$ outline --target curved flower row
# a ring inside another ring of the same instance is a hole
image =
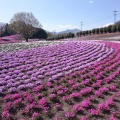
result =
[[[9,92],[16,92],[19,90],[27,89],[32,88],[38,85],[38,84],[42,84],[43,82],[48,80],[49,81],[54,80],[75,71],[88,66],[105,58],[114,51],[112,50],[114,49],[108,48],[104,45],[106,44],[94,42],[69,42],[67,43],[62,45],[50,46],[39,48],[28,50],[22,50],[18,52],[10,52],[5,54],[1,53],[0,56],[0,93]]]
[[[37,85],[32,89],[25,91],[19,91],[18,93],[14,93],[5,95],[1,101],[2,101],[3,105],[1,106],[0,107],[2,107],[1,114],[0,118],[9,120],[10,119],[26,120],[29,119],[33,120],[38,119],[43,119],[64,120],[62,119],[69,120],[95,120],[99,119],[104,120],[119,120],[120,118],[120,62],[120,46],[119,44],[111,43],[105,43],[108,49],[113,48],[114,50],[111,54],[101,61],[95,62],[91,65],[80,70],[70,73],[66,75],[66,74],[61,78],[56,79],[51,81],[47,81]]]

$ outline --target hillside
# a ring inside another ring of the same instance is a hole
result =
[[[67,30],[59,32],[57,33],[59,34],[70,33],[70,32],[76,34],[77,32],[81,32],[80,31],[79,29],[67,29]]]

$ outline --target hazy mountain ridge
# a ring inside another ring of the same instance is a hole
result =
[[[67,29],[67,30],[56,33],[58,34],[62,34],[71,32],[72,33],[76,34],[76,33],[81,31],[78,29]]]

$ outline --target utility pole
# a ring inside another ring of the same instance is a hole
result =
[[[112,11],[114,12],[114,25],[116,22],[116,16],[118,11],[114,10],[116,11]]]
[[[82,32],[82,27],[83,23],[81,20],[81,30]]]

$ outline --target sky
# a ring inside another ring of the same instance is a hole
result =
[[[14,15],[15,14],[19,12],[30,12],[38,19],[42,26],[42,28],[48,31],[53,32],[53,31],[58,32],[68,29],[76,29],[74,28],[85,30],[90,30],[94,28],[98,28],[101,27],[114,23],[114,15],[113,11],[118,11],[116,17],[116,21],[120,20],[120,0],[0,0],[0,22],[9,23],[11,19]],[[81,22],[83,22],[82,29],[81,26]]]

